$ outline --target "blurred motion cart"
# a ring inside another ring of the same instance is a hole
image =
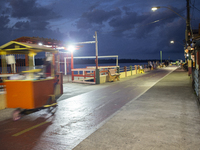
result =
[[[6,67],[7,67],[6,60],[6,55],[15,54],[25,54],[28,58],[28,64],[25,71],[20,72],[26,78],[22,79],[12,80],[3,79],[6,91],[6,98],[7,108],[19,108],[14,111],[13,116],[13,120],[17,120],[20,119],[21,115],[25,115],[43,109],[57,106],[56,100],[56,94],[61,96],[62,92],[62,73],[55,73],[55,55],[58,51],[56,49],[50,48],[43,46],[35,44],[26,43],[22,42],[10,41],[0,47],[0,53],[2,61],[2,68],[3,68],[2,72],[5,73],[7,72]],[[34,56],[40,52],[47,52],[52,55],[51,69],[50,76],[46,77],[43,73],[42,69],[35,69],[34,64]],[[59,89],[57,93],[55,93],[58,82],[59,85]]]

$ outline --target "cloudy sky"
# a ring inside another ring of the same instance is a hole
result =
[[[164,59],[184,59],[184,50],[182,45],[185,38],[185,31],[186,25],[185,20],[166,8],[162,8],[154,12],[150,10],[152,6],[164,6],[172,9],[185,18],[186,18],[186,0],[0,0],[0,36],[0,45],[4,44],[10,41],[23,36],[27,36],[31,37],[35,36],[60,40],[67,44],[77,42],[94,41],[93,36],[97,30],[98,39],[99,56],[113,55],[117,55],[121,58],[144,59],[160,59],[160,51],[162,51]],[[193,29],[197,29],[200,22],[200,0],[191,0],[190,4],[191,8],[191,25]],[[87,44],[79,50],[75,52],[74,56],[95,56],[95,44]],[[170,44],[170,40],[174,40],[176,44]]]

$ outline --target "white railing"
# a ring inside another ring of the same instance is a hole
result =
[[[72,82],[76,82],[87,83],[94,84],[96,83],[95,70],[96,69],[88,68],[75,68],[77,69],[72,69]]]

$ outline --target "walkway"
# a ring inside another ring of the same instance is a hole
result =
[[[190,79],[187,75],[187,73],[182,70],[178,69],[164,78],[154,86],[141,96],[135,100],[131,101],[127,104],[111,119],[95,132],[78,145],[74,150],[117,150],[115,149],[122,150],[171,150],[200,150],[200,118],[198,109],[196,101],[196,97],[192,88]]]
[[[14,149],[29,150],[47,149],[58,150],[70,150],[74,148],[74,150],[127,150],[144,150],[148,149],[159,150],[199,150],[200,142],[200,118],[198,108],[196,102],[196,97],[192,89],[190,77],[188,77],[187,73],[180,69],[173,71],[175,67],[167,67],[167,68],[155,70],[142,75],[138,75],[126,78],[120,81],[99,85],[71,84],[64,84],[64,93],[59,102],[57,112],[52,116],[45,111],[41,111],[24,117],[15,123],[9,119],[0,121],[0,137],[1,148],[10,150]],[[4,110],[0,112],[0,120],[2,115]],[[71,91],[67,90],[71,87]],[[78,94],[75,97],[74,93]]]

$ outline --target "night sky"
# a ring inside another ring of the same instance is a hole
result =
[[[77,42],[94,41],[93,36],[97,30],[98,38],[98,42],[99,56],[112,55],[117,55],[121,58],[134,59],[159,59],[161,50],[163,53],[163,59],[184,59],[184,47],[180,44],[184,44],[186,24],[185,20],[166,8],[161,8],[154,12],[150,8],[154,6],[164,6],[169,7],[185,18],[186,18],[186,0],[0,0],[0,36],[0,46],[10,41],[23,36],[33,37],[41,37],[54,39],[62,41],[69,45],[71,43]],[[190,4],[191,8],[191,25],[192,29],[198,29],[200,21],[200,0],[191,0]],[[74,53],[74,56],[95,56],[95,44],[86,44],[86,45]],[[170,40],[174,40],[175,44],[170,44]]]

